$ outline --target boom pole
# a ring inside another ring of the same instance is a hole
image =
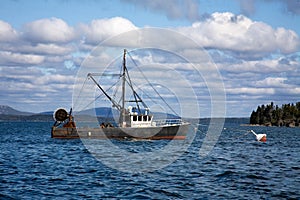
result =
[[[115,106],[120,112],[122,112],[121,108],[122,109],[120,105],[110,97],[100,85],[94,78],[92,75],[92,74],[89,73],[88,75],[96,85],[103,93],[112,103],[114,107]]]

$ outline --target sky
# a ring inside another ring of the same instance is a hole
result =
[[[176,70],[186,74],[185,78],[193,88],[203,117],[210,116],[214,92],[220,94],[217,87],[213,86],[214,77],[221,76],[225,93],[225,102],[219,102],[226,105],[226,117],[249,117],[252,111],[259,105],[273,102],[279,105],[300,102],[300,0],[217,0],[213,1],[203,0],[146,0],[142,1],[134,0],[23,0],[1,0],[0,5],[0,86],[1,93],[0,105],[7,105],[22,111],[36,112],[52,111],[59,107],[72,107],[73,88],[84,61],[100,43],[120,34],[146,28],[158,28],[170,30],[180,34],[188,39],[172,41],[172,37],[165,37],[167,32],[162,31],[161,40],[157,37],[144,38],[156,47],[164,47],[164,37],[173,45],[171,50],[192,59],[201,57],[199,49],[205,51],[216,66],[217,73],[209,74],[211,70],[200,69],[203,73],[202,79],[190,78],[193,72],[187,63],[181,62],[174,64],[174,59],[164,60],[165,66],[160,66],[161,72],[171,66]],[[142,56],[145,52],[132,56],[141,62],[157,62],[157,58],[154,52],[147,51],[147,55]],[[121,39],[116,42],[118,46],[136,48],[131,40]],[[153,66],[153,82],[163,79]],[[192,47],[186,44],[190,39],[198,44],[199,48]],[[176,85],[183,90],[184,80]]]

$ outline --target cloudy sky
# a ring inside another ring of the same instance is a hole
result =
[[[193,40],[208,53],[215,64],[222,78],[226,95],[226,116],[249,116],[252,110],[260,104],[265,104],[272,101],[276,104],[290,103],[300,101],[300,0],[217,0],[213,1],[189,0],[146,0],[142,1],[132,0],[39,0],[1,0],[0,5],[0,86],[1,94],[0,105],[8,105],[20,110],[34,112],[51,111],[58,107],[70,107],[72,103],[73,86],[78,72],[83,61],[98,44],[112,37],[125,32],[150,27],[166,28],[181,34]],[[197,79],[190,79],[190,84],[195,85],[194,89],[199,101],[200,110],[205,110],[206,105],[212,106],[204,96],[210,93],[202,93],[197,85]],[[183,41],[174,41],[172,49],[176,53],[187,47]],[[185,49],[190,57],[197,54],[198,48]],[[176,69],[183,71],[189,69],[177,63]],[[154,37],[150,37],[148,42],[158,43]],[[169,64],[175,61],[163,61]],[[203,80],[212,80],[204,76]],[[137,55],[136,59],[143,59]],[[201,116],[210,116],[203,113]],[[118,40],[124,45],[124,41]]]

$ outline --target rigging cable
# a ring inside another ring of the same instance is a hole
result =
[[[158,102],[157,102],[150,96],[140,87],[139,87],[134,83],[133,83],[135,87],[142,91],[143,92],[143,96],[144,95],[151,100],[154,104],[158,104]],[[138,97],[140,98],[139,95]]]
[[[75,110],[77,102],[79,98],[79,96],[80,96],[85,85],[88,78],[87,76],[83,84],[82,85],[82,86],[76,99],[75,100],[73,107],[74,111]]]
[[[93,103],[97,100],[104,95],[104,93],[100,93],[95,99],[90,102],[82,109],[80,110],[85,110],[86,109]],[[113,88],[119,81],[118,81],[115,83],[106,90],[104,91],[107,92]],[[85,83],[88,78],[89,77],[87,77],[84,83],[85,85]],[[79,96],[78,97],[79,99]]]
[[[144,78],[156,93],[160,98],[167,106],[175,115],[179,116],[175,111],[162,97],[150,82],[142,71],[134,60],[129,52],[127,52],[129,56],[130,57],[134,64],[140,72]]]
[[[127,67],[124,69],[126,69],[126,73],[128,78],[127,82],[131,89],[132,90],[135,101],[136,104],[139,112],[141,112],[140,107],[138,103],[137,96],[139,99],[139,101],[140,99],[142,103],[144,107],[144,108],[148,108],[148,107],[141,99],[134,89],[130,78],[129,73],[127,69]]]

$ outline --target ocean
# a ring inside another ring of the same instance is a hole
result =
[[[66,140],[62,139],[51,139],[50,132],[52,122],[0,122],[0,153],[0,199],[300,199],[300,128],[272,127],[259,127],[241,126],[242,122],[247,124],[247,120],[227,119],[222,132],[217,142],[207,156],[200,156],[199,151],[205,138],[209,120],[200,120],[197,133],[185,151],[170,157],[158,157],[158,163],[163,163],[160,168],[151,168],[147,171],[139,171],[139,166],[154,165],[147,158],[149,152],[159,153],[160,148],[166,147],[171,141],[161,140],[157,141],[141,140],[112,140],[111,144],[117,146],[122,152],[126,151],[134,155],[145,155],[144,160],[140,160],[130,166],[131,171],[122,170],[117,167],[123,155],[117,155],[115,151],[110,157],[111,164],[107,164],[107,154],[100,156],[95,154],[91,148],[86,146],[86,142],[79,139]],[[257,142],[251,133],[247,134],[249,129],[253,129],[257,133],[267,133],[267,143]],[[100,142],[97,147],[109,153],[110,149]],[[171,157],[172,162],[168,163]]]

